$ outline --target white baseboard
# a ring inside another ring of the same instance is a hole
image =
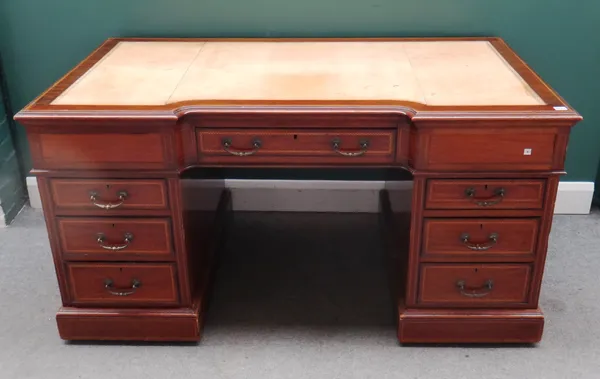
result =
[[[41,199],[40,194],[38,188],[37,181],[35,177],[27,177],[26,180],[27,189],[29,197],[29,202],[31,207],[37,209],[41,209],[42,207]]]
[[[413,182],[355,181],[269,180],[249,180],[227,179],[218,183],[232,190],[233,199],[233,209],[240,211],[273,211],[304,212],[361,212],[372,213],[378,211],[379,191],[386,188],[405,192],[409,200]],[[589,214],[594,190],[594,182],[560,182],[556,201],[555,214]],[[31,208],[41,208],[41,202],[35,178],[29,177],[27,183],[30,199]],[[185,180],[183,187],[190,207],[195,208],[193,189],[198,187],[200,181],[192,180]],[[210,181],[204,181],[200,186],[210,185]],[[407,208],[411,202],[407,201]]]
[[[559,182],[554,214],[589,214],[591,210],[591,206],[594,192],[594,182]]]

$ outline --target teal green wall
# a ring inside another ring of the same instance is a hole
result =
[[[26,199],[24,190],[25,191],[21,175],[16,152],[12,141],[10,125],[11,121],[4,106],[2,85],[0,85],[0,219],[0,225],[4,223],[9,224],[22,207]],[[2,79],[0,76],[0,83]]]
[[[502,37],[552,86],[586,119],[575,128],[568,151],[567,180],[594,181],[600,156],[599,142],[600,138],[600,113],[596,109],[600,88],[600,1],[596,0],[486,0],[196,0],[111,0],[93,1],[71,0],[0,0],[0,49],[5,56],[11,94],[15,109],[21,108],[83,58],[106,38],[112,36],[178,36],[187,37],[222,36],[257,37],[378,36],[473,36],[490,35]],[[27,144],[21,134],[21,144]]]
[[[596,178],[595,187],[595,191],[593,200],[593,204],[600,206],[600,166],[599,164],[598,172]],[[599,149],[600,147],[600,140],[598,143]]]

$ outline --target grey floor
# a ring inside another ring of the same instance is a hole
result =
[[[375,215],[267,214],[237,214],[230,241],[224,251],[203,340],[200,344],[76,344],[63,342],[57,336],[54,318],[59,299],[43,218],[39,212],[27,208],[9,228],[0,230],[0,378],[97,378],[101,379],[172,378],[328,378],[456,378],[600,378],[600,212],[585,216],[556,216],[553,228],[541,301],[547,317],[544,340],[534,347],[506,346],[399,346],[395,339],[391,303],[388,294]]]

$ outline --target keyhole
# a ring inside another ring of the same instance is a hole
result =
[[[485,186],[484,184],[484,188],[487,192],[488,187],[487,183]]]
[[[298,136],[294,134],[293,137],[294,141],[295,139],[296,141]]]
[[[115,226],[115,224],[111,224],[111,227],[114,228]]]
[[[478,270],[476,267],[474,270],[477,274]]]
[[[110,188],[110,184],[107,184],[106,187],[107,190],[111,189]]]
[[[122,272],[123,270],[123,268],[119,268],[119,271]]]
[[[480,230],[484,229],[483,228],[483,224],[480,224]]]

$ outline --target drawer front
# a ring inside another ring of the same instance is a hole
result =
[[[88,134],[60,133],[49,133],[45,134],[31,134],[30,139],[31,150],[34,167],[40,169],[158,169],[170,167],[169,148],[165,135],[157,133],[124,134],[116,133]]]
[[[496,129],[489,130],[453,129],[438,130],[432,133],[421,136],[423,148],[419,150],[415,169],[444,170],[470,170],[483,171],[487,170],[500,171],[562,169],[563,161],[554,164],[556,148],[556,134],[545,130],[522,128],[514,130]]]
[[[240,162],[288,162],[281,159],[288,157],[299,163],[306,162],[325,163],[329,162],[354,164],[367,163],[386,163],[394,161],[395,154],[396,130],[296,130],[234,129],[230,130],[216,129],[197,129],[197,138],[198,152],[200,161],[227,162],[233,161]]]
[[[530,265],[506,264],[463,264],[459,265],[423,264],[421,270],[419,293],[419,302],[424,305],[448,306],[452,305],[469,307],[503,305],[514,304],[526,304],[529,291],[531,269]]]
[[[99,304],[131,306],[154,305],[173,305],[178,303],[178,293],[176,281],[175,268],[173,264],[102,264],[72,263],[66,265],[74,304]]]
[[[476,259],[493,260],[533,260],[539,226],[539,219],[491,219],[487,218],[475,219],[424,219],[422,255],[424,259],[441,260],[472,260]]]
[[[543,205],[545,185],[545,180],[461,180],[440,179],[428,181],[426,200],[426,209],[541,209]]]
[[[72,260],[173,260],[171,225],[169,219],[78,218],[58,218],[58,228],[63,258]]]
[[[129,180],[109,179],[105,180],[51,179],[50,185],[54,206],[59,214],[61,210],[68,211],[75,211],[104,210],[108,212],[117,213],[129,210],[168,210],[168,204],[166,183],[161,180]]]

